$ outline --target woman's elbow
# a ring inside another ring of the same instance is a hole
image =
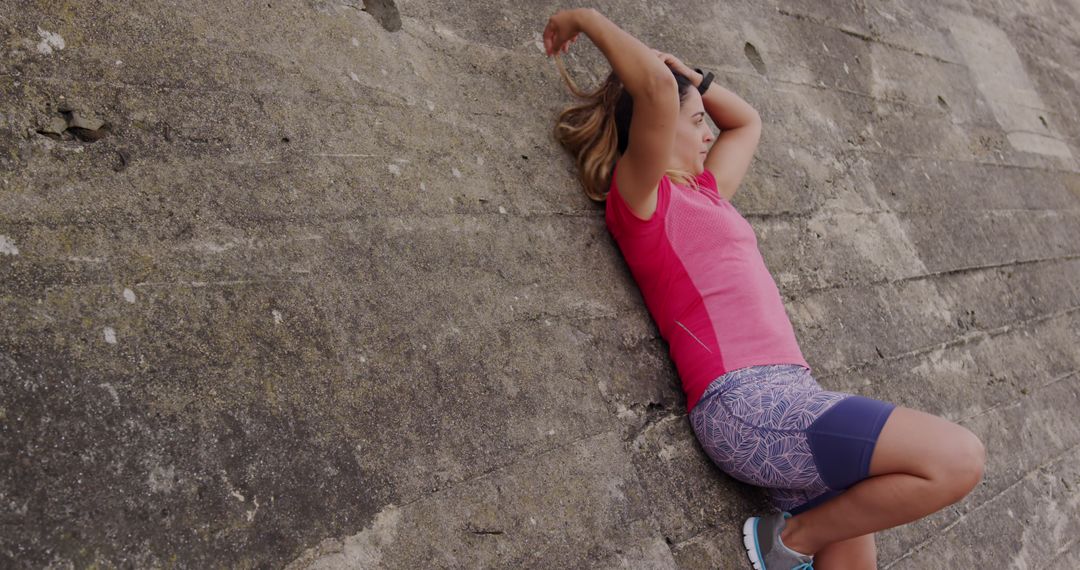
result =
[[[678,99],[678,84],[674,76],[665,65],[663,70],[654,72],[648,75],[637,89],[631,90],[631,94],[637,101],[670,101]]]
[[[748,106],[746,116],[745,125],[754,127],[760,132],[762,125],[762,120],[758,112],[752,107]]]

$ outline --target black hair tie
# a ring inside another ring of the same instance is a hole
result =
[[[704,95],[714,78],[714,74],[711,72],[704,73],[701,69],[695,68],[695,71],[703,76],[703,78],[697,89],[701,95]]]

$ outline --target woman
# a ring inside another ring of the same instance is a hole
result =
[[[559,56],[584,32],[606,56],[614,71],[597,90],[584,94],[573,85],[557,57],[557,63],[572,92],[585,100],[559,115],[556,138],[576,159],[585,192],[595,200],[606,200],[606,220],[679,371],[693,429],[704,450],[721,469],[737,479],[763,487],[780,512],[746,520],[743,544],[756,570],[837,569],[877,568],[874,532],[914,521],[962,499],[981,480],[985,457],[983,445],[971,431],[933,415],[860,396],[823,390],[814,380],[798,346],[778,290],[761,257],[752,228],[730,204],[759,142],[762,122],[752,106],[671,55],[652,50],[592,9],[558,11],[548,22],[543,37],[547,55]],[[706,114],[722,129],[715,137],[704,118]]]

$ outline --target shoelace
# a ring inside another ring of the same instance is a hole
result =
[[[814,570],[812,563],[813,562],[806,562],[808,563],[803,563],[797,566],[792,568],[791,570]]]

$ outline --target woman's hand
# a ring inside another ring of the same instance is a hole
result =
[[[690,82],[696,86],[702,81],[702,76],[692,69],[686,66],[683,62],[673,55],[653,49],[652,51],[664,64],[677,73],[687,78]]]
[[[582,9],[561,10],[549,19],[543,33],[545,53],[549,56],[567,52],[571,44],[576,41],[581,30],[580,19]]]

